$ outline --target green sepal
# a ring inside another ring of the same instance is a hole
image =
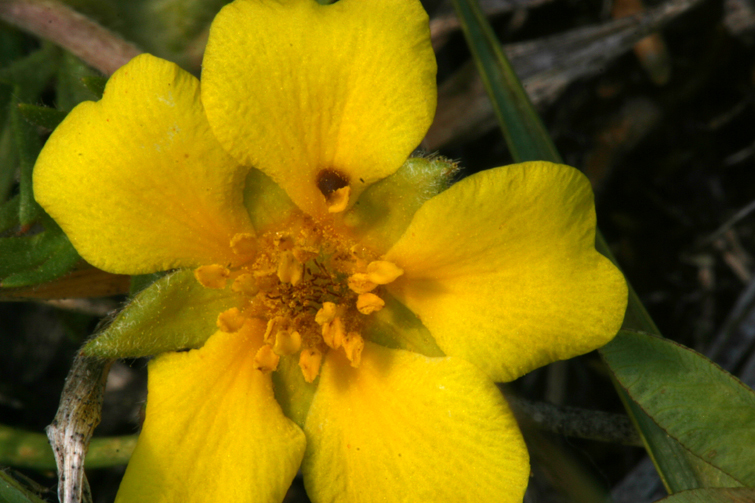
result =
[[[622,330],[613,341],[600,350],[619,384],[654,422],[693,454],[744,485],[755,486],[755,428],[755,392],[733,376],[693,350],[663,338],[636,331]]]
[[[72,269],[81,259],[72,246],[66,235],[55,225],[49,222],[48,229],[41,233],[28,237],[9,237],[0,239],[0,255],[3,259],[0,263],[0,277],[4,279],[0,283],[3,288],[12,288],[33,285],[53,280],[63,275]]]
[[[244,191],[244,203],[256,232],[260,234],[272,227],[276,227],[290,216],[292,212],[299,210],[283,189],[268,176],[255,168],[251,168],[246,177]]]
[[[160,272],[138,275],[134,275],[130,277],[129,297],[133,297],[156,281],[165,276],[166,272]]]
[[[95,75],[90,76],[86,76],[81,78],[82,83],[97,100],[101,99],[104,93],[106,85],[108,80],[107,78]]]
[[[283,413],[300,427],[303,428],[312,399],[316,390],[319,377],[312,383],[306,383],[298,363],[298,353],[294,355],[281,357],[276,371],[272,373],[276,401],[280,404]]]
[[[217,330],[216,323],[218,314],[240,304],[240,298],[229,289],[211,289],[201,286],[194,277],[193,270],[183,269],[167,275],[151,284],[136,295],[105,329],[100,332],[81,349],[85,355],[109,358],[144,357],[170,351],[198,348]]]
[[[415,213],[424,202],[448,188],[459,169],[457,164],[441,156],[411,157],[393,174],[367,188],[360,196],[353,206],[344,216],[344,222],[363,243],[379,253],[384,253],[398,240],[410,223]]]
[[[657,503],[755,503],[755,489],[751,488],[702,488],[679,492],[657,501]]]
[[[363,330],[363,335],[372,342],[389,348],[406,350],[432,357],[445,356],[428,330],[412,311],[391,295],[384,292],[381,296],[385,302],[385,306],[380,310],[369,315],[370,319]]]
[[[68,112],[63,111],[48,107],[38,106],[30,104],[20,103],[18,109],[21,117],[31,124],[37,126],[50,130],[55,129],[63,120],[67,116]]]

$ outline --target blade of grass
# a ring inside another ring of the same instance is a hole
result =
[[[490,98],[500,126],[515,162],[543,160],[559,163],[563,162],[558,152],[506,57],[493,31],[475,0],[452,0],[467,42]],[[678,454],[684,448],[662,430],[629,398],[621,387],[616,388],[640,433],[647,450],[667,489],[670,493],[700,487],[693,468]],[[630,285],[629,302],[623,327],[660,335],[659,331]],[[616,261],[599,231],[596,242],[597,249],[615,263]],[[610,344],[620,345],[622,340],[618,339]]]

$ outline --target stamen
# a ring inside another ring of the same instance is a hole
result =
[[[379,260],[368,263],[367,270],[367,279],[370,281],[379,285],[383,285],[391,283],[404,273],[403,269],[388,261]]]
[[[372,313],[380,310],[384,307],[385,303],[381,298],[374,294],[370,293],[359,294],[356,305],[359,312],[363,314],[368,315]]]
[[[310,348],[302,351],[300,356],[299,363],[302,373],[306,382],[311,383],[315,380],[319,373],[323,355],[317,348]]]
[[[360,294],[369,292],[373,290],[377,287],[377,284],[369,279],[367,274],[361,273],[356,273],[348,277],[348,285],[350,289],[356,293]]]
[[[236,233],[231,240],[230,245],[233,251],[236,255],[245,256],[254,255],[256,248],[256,240],[255,236],[249,233]]]
[[[277,370],[277,368],[280,358],[280,356],[274,353],[272,348],[270,345],[264,344],[257,352],[254,359],[255,367],[265,373]]]
[[[231,287],[231,291],[250,297],[254,296],[259,291],[257,281],[253,274],[245,273],[238,276],[234,281]]]
[[[350,194],[350,188],[348,185],[334,191],[329,195],[328,200],[328,213],[338,213],[343,211],[347,208],[349,200]]]
[[[280,356],[287,356],[295,353],[299,351],[301,347],[301,336],[298,331],[289,332],[282,330],[276,334],[275,343],[273,347],[273,351]]]
[[[317,311],[315,318],[315,322],[320,325],[331,322],[335,318],[336,312],[336,305],[332,302],[324,302],[321,309]]]
[[[357,368],[361,362],[361,356],[364,346],[364,340],[360,334],[356,332],[349,332],[343,341],[343,347],[347,357],[350,361],[352,367]]]
[[[284,283],[289,283],[295,286],[301,280],[303,272],[303,265],[295,257],[291,251],[287,251],[282,253],[279,260],[277,271],[277,275],[279,280]]]
[[[273,332],[276,327],[276,325],[281,326],[285,321],[285,319],[281,317],[276,317],[268,320],[265,333],[264,333],[263,337],[264,343],[272,345],[274,342],[274,336]]]
[[[340,317],[335,317],[332,322],[322,324],[322,334],[323,340],[330,348],[337,349],[342,345],[345,335],[343,323]]]
[[[219,329],[224,332],[229,333],[240,331],[246,319],[241,313],[238,308],[232,308],[219,314],[216,322]]]
[[[201,266],[194,271],[195,277],[200,284],[206,288],[219,289],[224,289],[230,273],[229,269],[221,265],[214,264],[210,265]]]

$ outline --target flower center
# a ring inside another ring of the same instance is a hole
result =
[[[231,289],[243,297],[241,307],[219,313],[217,324],[221,331],[236,332],[251,318],[261,318],[267,321],[263,345],[255,354],[255,364],[263,373],[276,370],[281,357],[294,357],[298,354],[299,364],[306,382],[313,382],[318,375],[323,356],[330,350],[343,350],[354,368],[359,366],[364,345],[362,329],[370,314],[383,308],[384,302],[380,296],[381,286],[393,281],[404,272],[393,263],[381,260],[369,250],[335,232],[331,226],[318,224],[308,217],[298,216],[280,231],[268,232],[257,238],[247,234],[237,234],[230,243],[234,252],[250,259],[234,271],[217,264],[199,267],[194,273],[198,281],[207,288],[224,288],[228,280],[232,280]]]

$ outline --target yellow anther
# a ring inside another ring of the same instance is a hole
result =
[[[332,322],[322,324],[322,334],[323,340],[330,348],[337,349],[342,345],[345,335],[343,323],[340,317],[335,317]]]
[[[257,352],[254,359],[255,368],[264,372],[276,371],[280,358],[280,356],[274,353],[272,348],[270,345],[264,344]]]
[[[350,361],[352,367],[357,368],[361,362],[361,356],[364,346],[364,340],[360,334],[356,332],[349,332],[343,340],[343,347],[347,357]]]
[[[206,288],[221,289],[225,287],[230,272],[226,267],[217,264],[201,266],[194,271],[195,277],[200,284]]]
[[[303,265],[294,256],[290,250],[281,254],[278,262],[277,275],[279,280],[284,283],[289,283],[293,285],[298,284],[302,277],[303,271]]]
[[[367,279],[370,281],[379,285],[383,285],[391,283],[404,273],[403,269],[388,261],[379,260],[368,263],[367,270]]]
[[[241,329],[246,319],[241,313],[238,308],[232,308],[219,314],[216,322],[218,327],[221,331],[229,333],[236,332]]]
[[[293,354],[299,351],[301,347],[301,336],[298,331],[289,332],[287,331],[278,331],[278,332],[275,338],[275,343],[273,347],[273,351],[280,356],[285,356]]]
[[[276,327],[276,325],[280,326],[284,320],[282,317],[275,317],[275,318],[268,320],[265,333],[264,332],[263,338],[264,342],[272,345],[274,342],[274,330]]]
[[[301,352],[299,360],[299,365],[305,380],[309,383],[313,382],[319,373],[323,355],[318,349],[314,348],[306,349]]]
[[[256,248],[256,239],[254,235],[249,233],[236,233],[230,241],[231,248],[236,255],[245,256],[254,255]]]
[[[238,276],[234,281],[231,287],[231,291],[250,297],[256,294],[259,290],[257,280],[253,274],[245,273]]]
[[[370,293],[359,294],[356,304],[358,311],[363,314],[368,315],[374,312],[381,310],[385,306],[385,302],[381,298],[374,294]]]
[[[348,185],[336,190],[329,195],[328,200],[328,211],[331,213],[338,213],[343,211],[347,208],[349,200],[350,194],[350,188]]]
[[[331,322],[335,318],[336,312],[336,305],[331,302],[324,302],[321,309],[317,311],[315,318],[315,322],[321,325]]]
[[[376,283],[369,280],[368,275],[363,273],[357,273],[348,277],[348,285],[350,289],[356,293],[360,294],[369,292],[373,290],[377,287]]]

